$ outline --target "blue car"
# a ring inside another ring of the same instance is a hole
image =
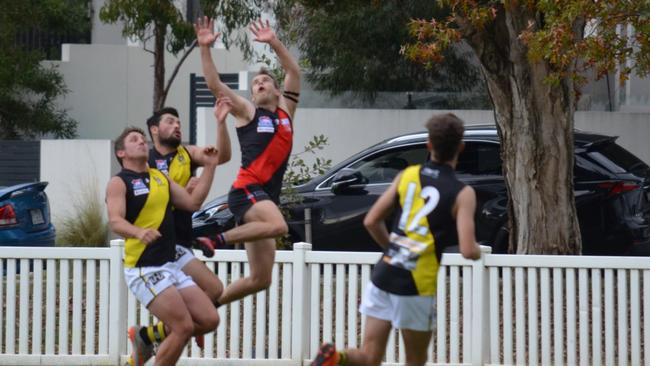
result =
[[[48,198],[44,190],[48,183],[44,182],[20,184],[8,187],[0,187],[0,246],[27,246],[31,247],[44,246],[55,246],[55,229],[51,222]]]

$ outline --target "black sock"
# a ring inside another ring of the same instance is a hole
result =
[[[147,327],[143,326],[144,327],[141,327],[139,332],[141,337],[141,338],[146,345],[152,345],[152,341],[150,339],[148,334]]]

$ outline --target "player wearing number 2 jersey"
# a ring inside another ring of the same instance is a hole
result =
[[[388,190],[379,198],[366,217],[364,223],[372,236],[384,249],[383,255],[373,270],[371,282],[367,287],[359,311],[367,317],[362,349],[349,349],[338,353],[332,344],[324,344],[312,365],[379,365],[383,358],[388,338],[393,327],[401,330],[404,340],[407,365],[424,365],[427,359],[427,349],[434,323],[437,274],[444,247],[458,245],[463,256],[470,259],[478,259],[481,251],[475,241],[474,224],[474,215],[476,200],[474,191],[456,178],[454,171],[458,156],[463,148],[462,138],[464,133],[463,122],[453,114],[435,115],[426,124],[429,134],[428,149],[431,153],[431,160],[421,165],[410,166],[397,176]],[[384,223],[395,209],[397,213],[390,234]]]

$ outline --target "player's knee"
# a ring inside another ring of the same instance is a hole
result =
[[[280,237],[286,235],[288,232],[288,227],[286,223],[282,220],[283,221],[274,222],[273,224],[272,233],[272,237]]]
[[[265,290],[269,288],[271,284],[271,277],[269,274],[268,276],[264,275],[259,275],[261,276],[255,276],[251,278],[251,281],[253,289],[257,292]]]
[[[219,324],[220,319],[218,314],[215,310],[213,313],[206,317],[204,324],[205,330],[207,332],[211,331],[217,328]]]
[[[222,282],[218,281],[209,287],[204,290],[206,294],[210,299],[213,303],[218,300],[221,295],[223,292],[223,287]]]
[[[193,334],[194,332],[194,324],[191,317],[186,317],[188,318],[180,322],[179,322],[172,327],[171,331],[181,338],[188,341]]]

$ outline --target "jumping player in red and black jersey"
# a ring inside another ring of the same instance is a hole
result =
[[[284,87],[282,92],[277,82],[267,71],[263,70],[252,79],[252,102],[240,96],[221,81],[209,49],[220,34],[215,34],[213,21],[205,17],[194,24],[200,50],[203,71],[208,86],[215,96],[229,98],[232,104],[231,113],[236,119],[236,127],[242,154],[242,165],[229,193],[228,204],[240,225],[217,236],[217,247],[225,244],[245,242],[250,266],[250,276],[239,280],[226,287],[218,301],[217,306],[240,299],[247,295],[266,289],[270,284],[275,255],[275,238],[287,233],[287,225],[277,205],[283,177],[291,150],[293,137],[293,117],[297,107],[300,88],[300,67],[285,46],[279,41],[268,22],[256,21],[250,27],[255,41],[269,44],[276,54],[285,72]]]

